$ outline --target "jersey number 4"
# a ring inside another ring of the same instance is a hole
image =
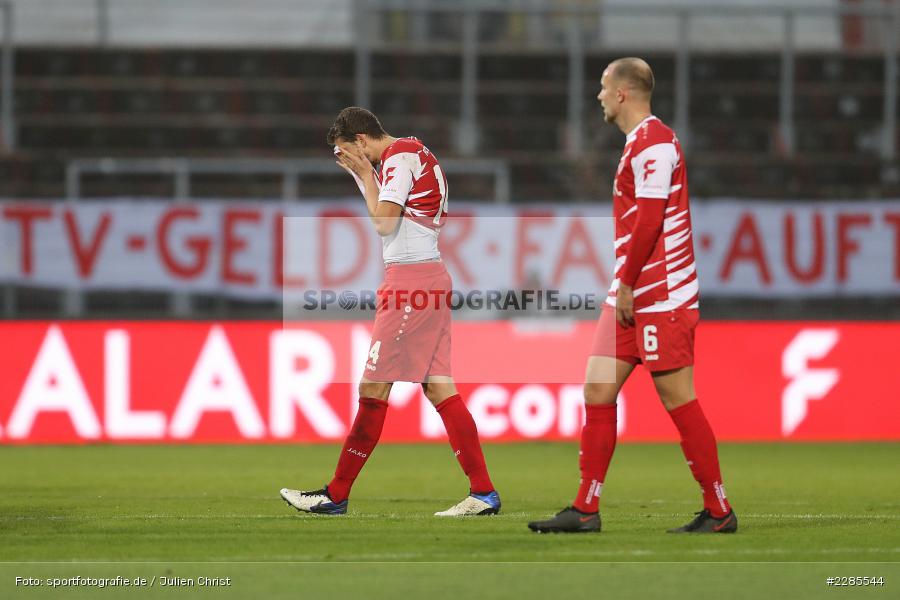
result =
[[[368,354],[369,358],[371,361],[372,365],[376,365],[379,358],[379,353],[380,351],[381,341],[379,340],[373,343],[370,350]]]

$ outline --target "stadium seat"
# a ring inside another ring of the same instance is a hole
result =
[[[11,177],[0,180],[0,195],[62,188],[63,177],[53,184],[44,176],[60,172],[61,161],[82,156],[321,156],[325,132],[338,108],[354,104],[354,54],[347,50],[267,49],[131,49],[35,47],[17,51],[16,99],[21,155]],[[884,62],[880,56],[807,53],[796,56],[795,143],[804,160],[786,160],[779,129],[780,54],[733,55],[696,52],[691,57],[690,132],[680,134],[689,139],[693,189],[708,195],[730,195],[736,180],[749,195],[793,195],[794,186],[814,197],[837,196],[842,188],[826,184],[841,163],[845,181],[877,186],[874,195],[899,194],[897,182],[880,178],[878,160]],[[486,39],[478,60],[477,117],[480,156],[508,159],[514,171],[512,197],[522,201],[557,198],[562,194],[609,193],[581,174],[585,164],[614,165],[621,150],[621,134],[603,124],[595,100],[601,72],[613,56],[589,51],[585,59],[584,158],[568,157],[568,58],[560,51],[512,51],[501,44],[517,31],[515,21],[504,22],[502,31]],[[462,56],[458,45],[431,51],[420,48],[394,50],[389,46],[372,52],[372,106],[390,132],[421,137],[441,157],[454,158],[461,106]],[[655,113],[671,121],[675,112],[675,57],[667,52],[649,56],[656,74]],[[429,22],[429,31],[440,39],[440,31],[460,24]],[[454,190],[479,187],[464,179]],[[864,177],[859,166],[873,164]]]

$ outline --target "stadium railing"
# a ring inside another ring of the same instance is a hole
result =
[[[173,179],[173,199],[184,200],[191,198],[191,175],[212,174],[222,175],[261,174],[274,174],[281,177],[281,199],[290,201],[302,199],[300,178],[307,175],[345,177],[331,159],[265,159],[179,158],[147,159],[105,158],[101,159],[74,159],[66,165],[66,199],[75,200],[81,198],[81,181],[83,175],[160,174],[171,175]],[[447,174],[485,175],[493,179],[493,202],[499,204],[509,204],[511,175],[507,161],[496,159],[442,159],[441,164]]]

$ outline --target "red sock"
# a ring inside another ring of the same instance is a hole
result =
[[[470,491],[477,493],[486,493],[494,490],[494,486],[489,476],[480,444],[476,424],[460,395],[456,394],[440,402],[436,407],[448,434],[450,444],[463,470],[470,481]]]
[[[673,410],[669,413],[680,433],[682,450],[695,479],[700,484],[703,494],[704,506],[713,517],[720,518],[729,513],[731,509],[722,484],[715,437],[698,401],[696,399]]]
[[[615,448],[617,437],[616,425],[617,415],[617,404],[586,404],[586,423],[582,429],[579,462],[581,474],[580,486],[573,505],[577,510],[587,513],[598,512],[599,499],[603,483]]]
[[[340,454],[334,477],[328,485],[328,492],[334,502],[340,502],[348,497],[353,483],[377,444],[383,428],[388,406],[388,401],[372,398],[360,398],[358,412]]]

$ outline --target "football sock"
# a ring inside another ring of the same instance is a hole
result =
[[[704,507],[714,518],[721,518],[730,512],[731,508],[726,497],[722,484],[715,437],[713,432],[698,401],[695,399],[668,412],[680,433],[682,450],[694,477],[702,488]]]
[[[359,409],[342,449],[335,472],[334,479],[327,485],[329,494],[334,502],[340,502],[348,497],[352,486],[359,473],[376,446],[382,431],[388,407],[388,402],[380,399],[360,397],[359,402]]]
[[[486,493],[494,490],[494,486],[490,479],[481,447],[475,422],[460,395],[458,394],[449,397],[436,405],[436,409],[442,419],[449,438],[449,443],[470,483],[470,491],[476,493]]]
[[[617,433],[616,427],[617,411],[617,404],[585,404],[586,415],[585,424],[582,430],[579,457],[581,476],[580,486],[573,505],[578,510],[585,513],[598,512],[599,499],[603,483],[616,445]]]

